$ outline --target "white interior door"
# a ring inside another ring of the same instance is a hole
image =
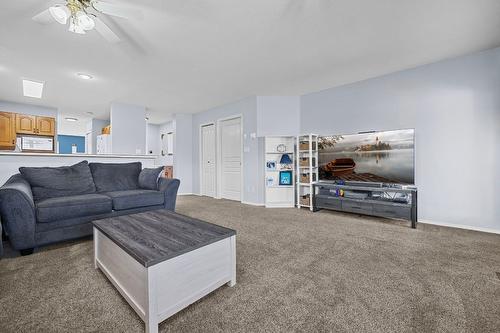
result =
[[[220,196],[227,199],[241,201],[241,166],[242,158],[241,135],[241,118],[236,118],[232,119],[226,120],[220,122],[220,136],[221,178],[220,187],[221,191]]]
[[[215,127],[214,123],[209,125],[202,126],[201,131],[201,141],[202,139],[201,148],[202,146],[201,159],[202,163],[201,164],[201,194],[206,196],[215,197],[216,195],[216,146]]]

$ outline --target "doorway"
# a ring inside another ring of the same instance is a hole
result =
[[[216,196],[216,143],[215,124],[202,125],[200,131],[201,145],[201,195],[205,196],[214,197]]]
[[[219,120],[219,155],[220,167],[219,171],[220,179],[218,183],[220,196],[222,198],[239,201],[241,201],[242,167],[242,121],[241,117]]]

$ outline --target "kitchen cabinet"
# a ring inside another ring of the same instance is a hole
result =
[[[46,117],[38,117],[37,115],[36,120],[36,127],[37,133],[38,135],[53,136],[55,135],[55,120],[54,118]]]
[[[15,149],[16,143],[15,121],[15,117],[14,113],[4,112],[0,112],[0,149],[11,150]]]
[[[20,114],[16,114],[16,134],[29,134],[49,136],[55,136],[55,119],[48,117],[36,116]]]
[[[17,114],[15,115],[16,129],[16,133],[19,134],[36,134],[35,130],[36,126],[36,117],[34,116],[21,114]]]

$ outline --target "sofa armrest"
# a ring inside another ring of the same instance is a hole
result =
[[[160,192],[163,192],[165,197],[164,206],[167,210],[175,211],[177,192],[180,184],[180,180],[176,179],[160,178],[158,188]]]
[[[19,250],[27,249],[35,247],[35,227],[36,221],[35,206],[30,185],[19,173],[11,177],[0,189],[0,215],[2,222],[4,228],[14,249]]]

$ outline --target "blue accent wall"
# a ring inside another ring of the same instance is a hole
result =
[[[72,152],[72,145],[75,144],[77,145],[77,152],[80,153],[85,153],[85,138],[86,137],[82,136],[59,135],[58,134],[59,152],[61,154],[71,154]]]

